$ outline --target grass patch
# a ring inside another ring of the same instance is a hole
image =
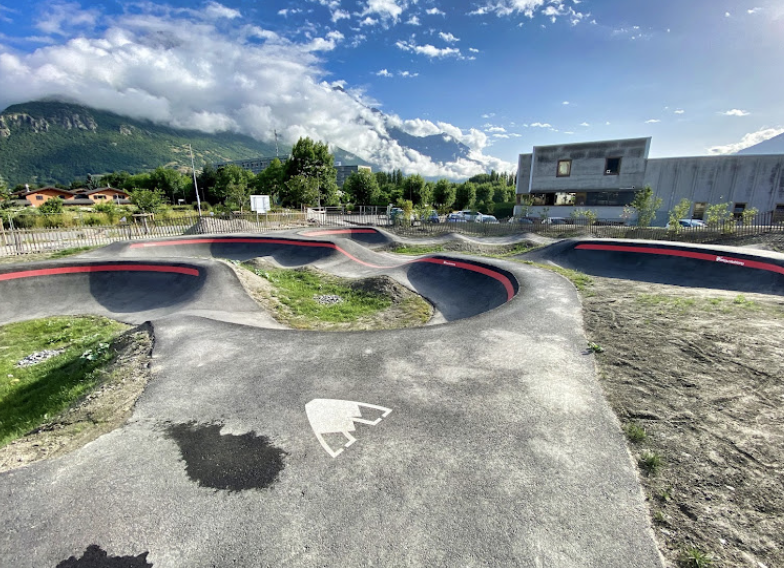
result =
[[[650,451],[645,451],[640,456],[638,460],[638,464],[641,470],[648,476],[655,476],[660,471],[664,464],[662,458],[658,453]]]
[[[685,298],[674,296],[669,296],[658,294],[641,294],[637,296],[636,301],[642,305],[660,308],[661,310],[668,311],[684,312],[689,310],[696,306],[697,302],[694,298]]]
[[[552,265],[530,261],[523,261],[524,263],[548,270],[552,271],[565,277],[570,280],[579,291],[584,293],[589,291],[589,289],[593,283],[593,279],[589,276],[581,272]]]
[[[680,562],[680,566],[687,568],[707,568],[713,566],[713,560],[711,555],[700,550],[700,549],[692,547],[683,552]]]
[[[98,247],[95,246],[86,246],[82,247],[75,247],[64,249],[53,253],[48,257],[51,259],[61,258],[70,256],[78,254],[92,250]]]
[[[281,269],[267,270],[255,269],[245,266],[274,285],[273,297],[280,303],[279,315],[291,326],[303,329],[309,329],[315,321],[335,323],[344,323],[371,316],[392,306],[392,300],[387,296],[356,289],[344,283],[337,277],[319,273],[307,268],[293,270]],[[317,298],[324,296],[337,296],[341,301],[331,304],[321,304]]]
[[[427,246],[429,245],[404,245],[391,250],[394,253],[408,255],[421,255],[435,253],[441,253],[445,250],[443,246],[437,245]]]
[[[637,424],[633,423],[629,423],[624,426],[624,431],[626,436],[629,441],[636,444],[644,441],[647,437],[647,433],[642,427]]]
[[[0,328],[0,447],[43,424],[79,400],[95,386],[99,379],[99,370],[114,358],[111,342],[128,327],[123,324],[100,317],[55,317],[6,325]],[[17,362],[29,355],[42,351],[64,349],[61,354],[29,367],[16,367]]]

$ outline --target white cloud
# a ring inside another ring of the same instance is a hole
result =
[[[381,70],[375,73],[375,75],[383,77],[391,77],[394,75],[391,73],[386,69],[381,69]]]
[[[440,15],[445,16],[445,12],[436,7],[425,10],[427,15]]]
[[[530,124],[531,127],[544,128],[553,128],[551,127],[553,126],[548,123],[535,122]]]
[[[747,12],[749,14],[754,14],[759,12],[762,11],[762,8],[758,7],[753,7],[755,8],[748,9]]]
[[[443,40],[448,43],[454,43],[460,41],[457,37],[450,33],[439,32],[439,36]]]
[[[494,138],[503,139],[508,139],[511,137],[507,134],[500,133],[496,133],[492,135]]]
[[[408,7],[408,0],[368,0],[365,8],[360,14],[364,16],[370,14],[374,14],[383,19],[390,19],[396,22],[400,16]]]
[[[580,124],[580,126],[585,127],[590,127],[590,124],[586,122],[584,122]]]
[[[727,18],[731,17],[731,13],[729,12],[725,12],[724,16]]]
[[[421,25],[421,23],[417,15],[412,15],[406,23],[409,25],[413,25],[417,26]]]
[[[718,113],[727,116],[739,116],[737,117],[747,116],[750,114],[748,111],[737,109],[730,109],[732,110],[725,111]]]
[[[479,53],[480,51],[479,49],[473,48],[468,48],[469,52],[474,53]]]
[[[677,109],[673,112],[676,114],[684,114],[685,112],[685,110],[681,109]]]
[[[96,24],[100,15],[99,11],[95,9],[83,10],[78,3],[62,2],[53,2],[47,6],[45,14],[42,15],[36,23],[36,28],[47,34],[66,36],[72,31],[78,30],[79,28],[88,29],[92,29]]]
[[[233,19],[241,17],[241,13],[238,10],[229,8],[217,2],[208,2],[204,12],[208,19],[219,19],[224,18],[229,19]]]
[[[379,20],[372,18],[368,15],[366,18],[361,21],[360,22],[360,26],[371,26],[375,25],[379,23]]]
[[[133,12],[107,18],[92,10],[71,13],[70,22],[84,21],[79,30],[70,30],[62,22],[48,29],[70,34],[57,45],[40,47],[31,53],[0,52],[0,75],[3,79],[0,107],[50,96],[63,97],[93,107],[177,127],[194,128],[209,132],[230,130],[271,142],[274,128],[289,145],[305,135],[345,149],[387,170],[396,169],[429,176],[468,177],[489,168],[509,172],[514,165],[482,153],[488,144],[487,134],[473,128],[466,131],[447,123],[430,123],[436,129],[471,147],[470,160],[462,159],[443,165],[390,139],[383,116],[369,110],[369,102],[361,91],[333,89],[339,82],[326,83],[321,53],[346,40],[340,32],[334,31],[297,42],[260,27],[246,24],[241,17],[211,20],[206,13],[220,9],[208,5],[200,10],[166,9],[154,4],[138,4]],[[391,122],[403,122],[398,116],[386,115]]]
[[[503,17],[520,14],[532,18],[538,13],[548,18],[553,24],[560,18],[566,18],[572,25],[576,25],[591,15],[577,11],[562,0],[518,0],[489,0],[487,3],[470,12],[469,15],[483,15],[494,13],[499,17]]]
[[[395,45],[401,50],[413,52],[431,58],[439,58],[450,57],[463,58],[459,49],[450,47],[442,48],[437,48],[431,44],[419,45],[413,42],[397,41]]]
[[[750,147],[769,139],[784,133],[784,128],[764,128],[758,131],[744,135],[739,142],[722,146],[715,146],[708,149],[710,154],[731,154]]]
[[[650,119],[645,121],[646,124],[652,124],[662,122],[658,119]]]
[[[338,9],[333,11],[331,15],[331,22],[336,23],[342,19],[350,19],[351,15],[347,12],[343,10]]]
[[[570,105],[570,101],[564,101],[563,100],[562,105]]]
[[[568,135],[572,135],[575,133],[572,131],[564,131],[563,134]]]
[[[486,132],[495,133],[493,132],[505,133],[506,129],[502,127],[490,126],[492,127],[486,128]]]
[[[481,115],[481,117],[486,119],[491,118],[495,116],[495,113],[485,113]]]
[[[419,73],[415,72],[403,71],[398,72],[399,76],[407,78],[414,78],[419,76]]]

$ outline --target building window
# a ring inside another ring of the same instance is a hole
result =
[[[36,195],[35,198],[40,201],[44,199],[45,198],[41,195]]]
[[[571,172],[571,168],[572,160],[568,159],[569,160],[559,160],[557,166],[557,177],[569,177]]]
[[[737,219],[741,218],[744,211],[746,207],[746,203],[735,203],[734,205],[733,212],[733,216]]]
[[[613,158],[607,158],[605,168],[605,175],[618,175],[620,171],[621,163],[621,157],[615,157]]]
[[[696,202],[694,205],[694,211],[693,209],[692,219],[703,220],[707,203],[705,202]]]
[[[777,204],[774,211],[773,222],[779,222],[784,221],[784,204]]]

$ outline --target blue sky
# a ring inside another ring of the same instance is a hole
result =
[[[770,0],[660,0],[653,2],[601,0],[483,0],[450,3],[440,0],[365,0],[156,2],[0,0],[0,107],[50,95],[66,96],[87,104],[171,124],[210,130],[234,129],[269,141],[275,128],[290,142],[303,134],[323,139],[384,165],[429,175],[470,175],[479,167],[512,168],[517,155],[536,145],[652,135],[652,157],[731,152],[783,132],[784,3]],[[390,125],[420,135],[444,132],[472,147],[472,161],[440,165],[397,146],[383,135]],[[367,107],[377,107],[389,116],[385,123]]]

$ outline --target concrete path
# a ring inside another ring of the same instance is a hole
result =
[[[299,243],[205,241],[208,237],[157,246],[111,246],[85,259],[2,267],[3,322],[52,313],[103,313],[131,322],[151,319],[155,330],[154,381],[148,386],[128,424],[65,457],[0,474],[1,567],[108,566],[202,567],[217,566],[383,566],[661,567],[640,487],[618,423],[604,400],[584,338],[579,301],[571,284],[555,274],[518,264],[451,255],[396,263],[351,241],[311,237]],[[247,258],[267,253],[281,265],[313,264],[344,276],[387,273],[428,296],[450,322],[411,330],[343,333],[300,332],[273,328],[244,293],[228,267],[207,257]],[[55,272],[12,277],[32,268]]]

